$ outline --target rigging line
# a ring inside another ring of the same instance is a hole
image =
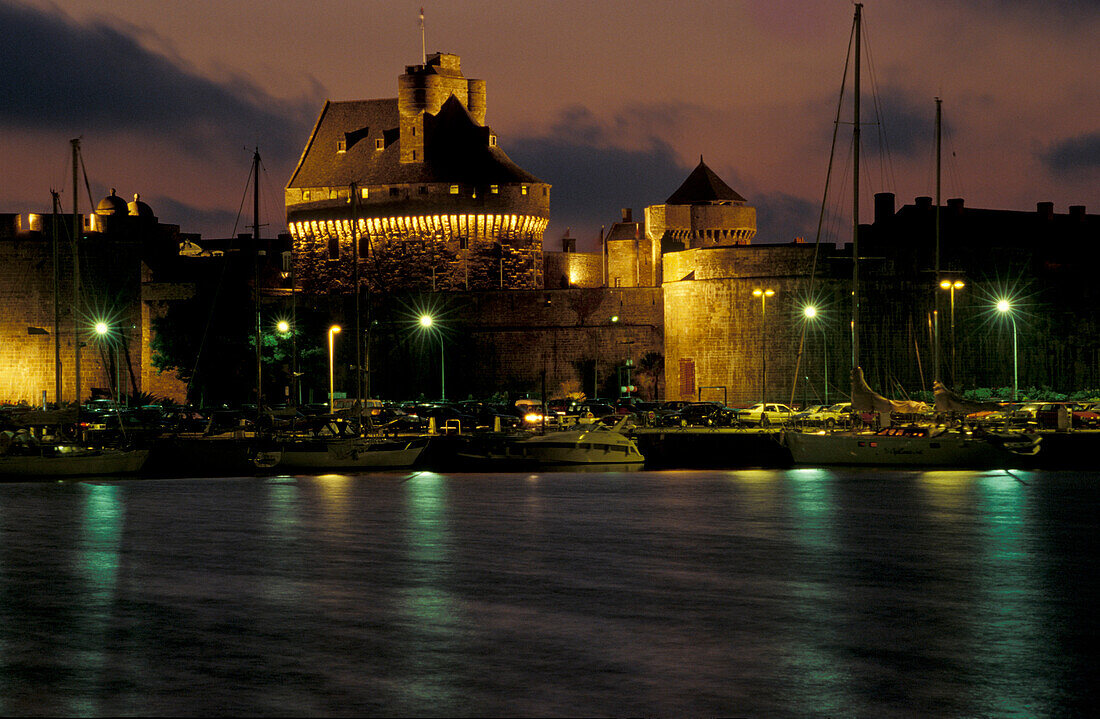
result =
[[[853,25],[850,35],[842,77],[841,87],[838,98],[836,114],[833,122],[834,127],[822,201],[820,208],[815,237],[815,246],[811,269],[810,281],[807,291],[807,296],[812,299],[815,285],[817,267],[819,258],[822,230],[827,204],[829,187],[835,155],[837,138],[840,125],[840,120],[847,81],[849,63],[852,56],[852,47],[855,35],[855,26]],[[808,322],[803,321],[800,333],[799,344],[790,401],[792,405],[796,394],[801,361],[804,349],[806,331]]]
[[[871,84],[876,122],[878,128],[880,188],[897,188],[896,179],[885,121],[875,63],[872,55],[866,19],[863,18],[863,43]]]
[[[197,372],[208,336],[219,297],[224,285],[230,262],[227,254],[223,254],[223,264],[211,303],[202,337],[196,352],[195,361],[192,367],[191,375],[187,385],[187,393],[190,394]],[[245,185],[240,206],[234,223],[230,241],[226,250],[232,249],[233,244],[236,240],[239,223],[247,197],[249,184],[253,178],[252,166],[250,162],[248,180]]]

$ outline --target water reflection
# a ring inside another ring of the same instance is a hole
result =
[[[85,585],[78,592],[79,602],[74,608],[77,619],[74,634],[75,644],[71,647],[75,689],[70,695],[73,701],[69,713],[79,716],[92,716],[100,714],[95,688],[104,684],[108,633],[111,626],[118,584],[120,557],[119,553],[123,527],[122,490],[117,484],[81,484],[86,497],[82,521],[80,542],[75,557],[77,572]]]
[[[448,707],[456,706],[453,684],[459,669],[454,663],[456,646],[461,640],[454,598],[446,587],[451,548],[448,487],[448,479],[435,473],[423,472],[406,479],[406,507],[405,542],[408,554],[408,567],[399,599],[408,637],[407,649],[410,672],[404,679],[407,683],[405,688],[420,706],[435,706],[446,715]]]

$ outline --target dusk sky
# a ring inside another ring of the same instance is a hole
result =
[[[137,191],[163,222],[213,238],[233,233],[255,146],[263,158],[262,188],[265,235],[285,230],[282,192],[324,101],[394,97],[403,67],[422,62],[418,8],[425,8],[427,51],[460,54],[465,76],[487,81],[488,121],[511,159],[552,185],[548,247],[569,227],[584,249],[594,249],[599,228],[617,220],[620,209],[664,202],[703,156],[708,165],[758,209],[759,242],[814,238],[854,7],[846,1],[676,2],[644,1],[464,2],[219,0],[64,0],[17,3],[0,0],[2,79],[0,83],[0,212],[49,211],[51,187],[61,189],[65,208],[71,208],[70,138],[80,137],[91,190],[97,202],[113,187],[128,200]],[[865,3],[864,121],[873,122],[880,107],[884,141],[874,125],[864,129],[864,217],[871,218],[871,192],[895,191],[899,205],[935,192],[934,97],[944,98],[943,198],[963,197],[969,207],[1032,210],[1039,201],[1052,201],[1060,214],[1075,204],[1100,213],[1100,4],[1092,1],[869,1]],[[845,183],[850,129],[845,123],[833,183]],[[827,204],[846,214],[849,203],[838,189]],[[236,231],[251,223],[250,199]],[[830,239],[844,241],[846,231],[836,222]]]

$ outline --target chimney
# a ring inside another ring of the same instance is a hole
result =
[[[964,198],[951,198],[947,200],[947,207],[951,215],[960,216],[963,214],[964,206]]]
[[[1071,205],[1069,208],[1069,215],[1072,220],[1079,223],[1083,223],[1086,218],[1086,205]]]
[[[622,218],[622,222],[627,223],[632,222],[632,208],[621,208]]]
[[[915,202],[916,208],[920,211],[928,211],[932,209],[933,205],[933,198],[929,196],[921,196],[915,198]]]
[[[1039,215],[1040,219],[1049,221],[1053,219],[1054,213],[1054,202],[1039,202],[1037,205],[1037,214]]]
[[[874,221],[876,224],[885,222],[891,219],[895,212],[895,197],[894,193],[883,192],[874,195]]]

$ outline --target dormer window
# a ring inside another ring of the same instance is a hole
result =
[[[499,194],[499,185],[493,184],[494,185],[490,185],[490,193],[493,194]]]
[[[497,136],[494,134],[490,134],[489,137],[489,147],[493,147],[497,146]]]
[[[384,150],[385,146],[384,139],[378,138],[375,142],[375,147],[376,151]]]
[[[521,185],[521,195],[527,195],[528,193],[528,186],[526,185]]]
[[[338,139],[336,142],[336,153],[345,153],[347,149],[347,143],[346,139]]]

